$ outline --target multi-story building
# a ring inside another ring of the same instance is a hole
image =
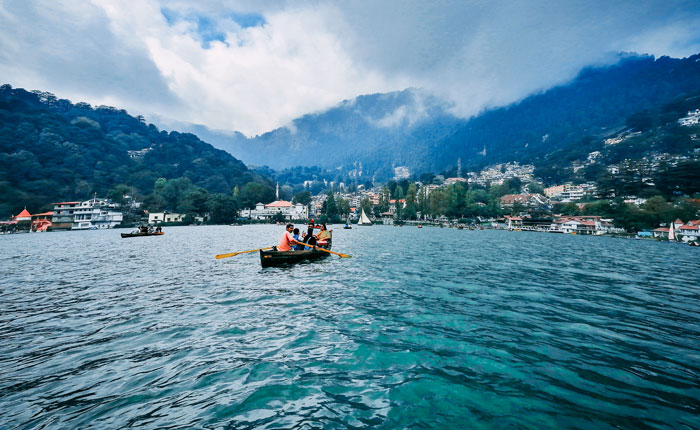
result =
[[[71,229],[76,230],[113,228],[122,222],[123,216],[119,204],[115,203],[108,199],[100,199],[96,197],[87,201],[83,201],[78,205],[73,208],[74,216]]]
[[[73,201],[71,202],[60,202],[54,203],[52,222],[52,230],[70,230],[73,224],[75,209],[82,202]]]

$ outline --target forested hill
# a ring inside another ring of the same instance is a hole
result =
[[[180,188],[189,188],[202,194],[215,193],[231,196],[233,187],[252,182],[263,183],[268,190],[271,185],[268,180],[248,170],[246,166],[227,152],[214,148],[194,135],[162,131],[152,124],[146,124],[142,118],[130,116],[126,111],[107,106],[93,107],[85,103],[74,104],[49,93],[30,92],[3,84],[0,89],[0,220],[19,212],[25,206],[33,212],[51,209],[51,202],[87,199],[95,193],[99,196],[114,195],[115,186],[123,192],[135,193],[142,198],[152,195],[157,179],[174,180],[184,178],[177,183]],[[179,195],[166,202],[161,196],[156,196],[151,203],[152,208],[176,210]]]
[[[446,105],[440,101],[411,90],[387,94],[366,95],[344,102],[328,111],[306,115],[292,122],[290,126],[248,139],[240,135],[222,136],[209,135],[207,139],[218,147],[228,150],[247,163],[268,165],[274,168],[290,167],[295,165],[333,167],[358,161],[373,172],[391,174],[391,165],[408,165],[413,172],[446,170],[456,165],[457,158],[461,156],[463,168],[472,169],[489,164],[509,161],[534,162],[587,136],[602,138],[619,131],[629,117],[647,109],[655,109],[680,97],[700,93],[700,54],[682,59],[649,56],[621,55],[619,62],[611,66],[586,68],[570,83],[531,96],[513,105],[487,111],[469,120],[457,118],[449,114]]]

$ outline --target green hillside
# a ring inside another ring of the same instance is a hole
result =
[[[56,201],[86,199],[94,194],[118,198],[130,193],[141,199],[146,199],[147,207],[153,209],[185,210],[189,212],[210,211],[216,207],[248,204],[258,198],[274,196],[269,179],[250,171],[243,163],[226,152],[213,147],[192,134],[162,131],[125,111],[106,106],[93,107],[85,103],[74,104],[49,93],[27,91],[4,85],[0,88],[0,197],[0,219],[17,213],[25,206],[34,212],[49,210]],[[233,198],[233,188],[262,190],[240,201]]]

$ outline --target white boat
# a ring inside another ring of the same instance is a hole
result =
[[[358,221],[357,225],[367,226],[371,226],[372,224],[369,218],[366,214],[363,208],[361,214],[361,215]]]

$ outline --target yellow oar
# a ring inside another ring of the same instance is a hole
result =
[[[307,247],[314,248],[314,249],[326,252],[340,256],[342,258],[348,258],[352,257],[351,255],[334,252],[326,249],[300,242],[297,243]]]
[[[254,252],[264,250],[272,249],[274,247],[267,247],[265,248],[256,249],[252,250],[242,251],[232,253],[222,254],[216,255],[216,259],[221,259],[235,256],[240,254]]]

